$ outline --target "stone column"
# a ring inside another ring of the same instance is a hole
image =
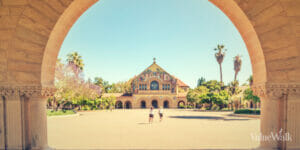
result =
[[[300,113],[300,95],[299,97],[300,89],[300,84],[282,83],[265,83],[267,84],[256,85],[252,87],[254,91],[261,99],[261,137],[261,143],[260,147],[263,149],[300,149],[300,133],[298,129],[296,129],[300,127],[300,121],[299,117]]]
[[[30,103],[29,105],[30,109],[29,116],[30,125],[31,143],[32,149],[42,149],[47,148],[47,125],[46,106],[46,98],[38,96],[33,96],[35,97],[30,97]]]
[[[23,145],[22,120],[22,110],[20,98],[19,94],[18,89],[17,89],[13,87],[9,87],[5,86],[6,87],[0,87],[0,94],[2,102],[2,107],[0,113],[0,119],[1,124],[0,129],[1,130],[0,137],[4,139],[0,142],[4,144],[5,145],[1,145],[0,147],[6,149],[22,149]]]
[[[40,86],[15,86],[13,87],[0,87],[0,95],[2,100],[0,107],[0,137],[3,137],[2,143],[0,147],[5,149],[47,149],[47,124],[46,107],[47,97],[53,95],[55,89],[51,88],[43,88]]]
[[[5,121],[4,123],[5,118],[4,116],[5,106],[6,104],[5,103],[6,101],[4,96],[0,96],[0,149],[5,149],[5,137],[6,139],[5,134],[6,136],[5,130],[5,126],[4,128],[5,124],[4,125]]]
[[[286,112],[286,128],[287,132],[291,134],[291,138],[292,138],[290,141],[286,142],[286,148],[289,149],[300,149],[300,84],[298,84],[297,87],[291,87],[289,92],[287,96],[288,102],[286,107],[288,108]]]
[[[24,118],[26,121],[24,122],[24,126],[28,126],[26,128],[27,132],[24,132],[24,134],[27,133],[29,134],[24,137],[28,137],[27,141],[29,142],[29,145],[31,149],[35,149],[39,150],[44,149],[48,149],[47,128],[47,121],[46,106],[48,97],[54,95],[55,89],[53,88],[30,87],[19,92],[27,98],[27,103],[25,100],[24,109]]]

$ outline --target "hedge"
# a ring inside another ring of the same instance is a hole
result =
[[[234,113],[237,114],[249,114],[260,115],[260,110],[246,109],[238,109],[240,110],[235,110]]]

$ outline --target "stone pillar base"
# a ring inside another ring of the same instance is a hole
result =
[[[261,131],[262,137],[260,147],[262,149],[280,149],[284,150],[289,149],[300,149],[300,116],[300,84],[290,83],[266,83],[261,85],[257,85],[253,87],[254,92],[261,98]]]
[[[47,127],[46,104],[47,96],[53,95],[55,90],[54,88],[47,89],[40,86],[16,86],[14,87],[0,87],[0,97],[1,95],[0,110],[0,119],[0,131],[6,136],[0,136],[1,140],[0,141],[1,145],[0,146],[1,148],[9,150],[13,150],[36,149],[49,149],[47,142]]]

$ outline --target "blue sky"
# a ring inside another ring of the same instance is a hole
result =
[[[100,0],[82,15],[73,26],[64,41],[59,54],[59,58],[65,59],[67,54],[71,52],[76,51],[82,55],[85,65],[84,70],[85,78],[93,78],[97,76],[103,78],[111,83],[120,81],[124,81],[140,73],[153,62],[153,57],[157,58],[157,64],[192,87],[195,87],[198,78],[203,77],[209,80],[219,80],[219,67],[214,56],[215,51],[213,49],[219,44],[224,44],[227,50],[223,65],[223,79],[226,84],[234,79],[233,58],[236,55],[242,55],[242,67],[238,77],[239,82],[243,84],[252,73],[251,65],[249,56],[243,40],[235,27],[226,15],[215,6],[206,0],[104,0]]]

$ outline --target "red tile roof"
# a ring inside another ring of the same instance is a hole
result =
[[[177,81],[177,83],[176,84],[181,87],[189,87],[189,86],[179,79],[177,77],[173,76]]]

